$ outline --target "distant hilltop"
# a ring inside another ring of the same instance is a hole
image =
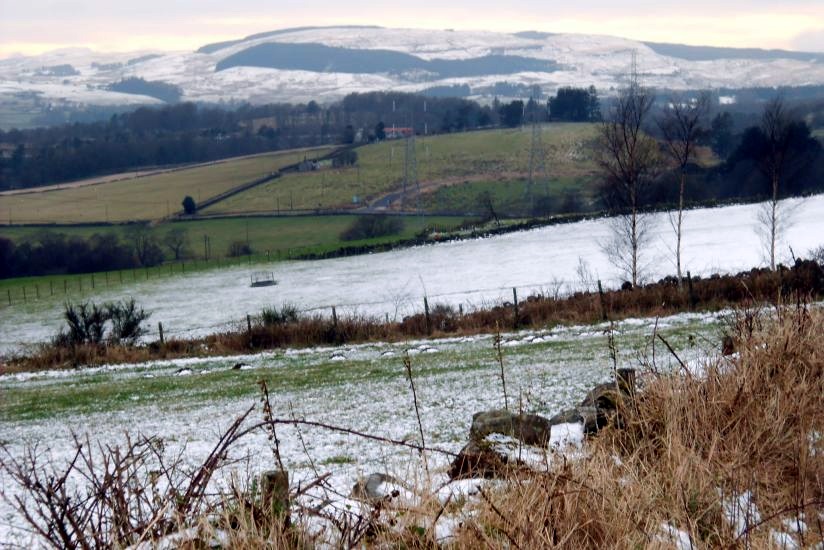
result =
[[[383,28],[371,26],[343,26],[282,29],[204,46],[193,52],[147,51],[107,54],[79,48],[64,49],[32,57],[17,57],[0,61],[0,115],[5,110],[47,109],[68,105],[80,108],[151,104],[182,100],[204,102],[331,102],[354,92],[389,90],[462,96],[483,101],[526,96],[534,88],[551,95],[561,86],[596,86],[606,96],[625,82],[634,51],[642,80],[647,86],[677,90],[824,85],[824,54],[774,50],[724,48],[645,42],[610,36],[525,31],[517,33]]]

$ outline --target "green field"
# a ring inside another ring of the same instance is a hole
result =
[[[253,254],[251,261],[281,258],[309,253],[324,253],[343,246],[376,244],[410,238],[426,227],[435,227],[441,230],[449,230],[458,226],[464,218],[450,217],[404,217],[404,229],[398,235],[348,242],[340,241],[340,234],[355,220],[355,216],[334,216],[252,217],[181,221],[154,226],[150,229],[159,240],[172,228],[183,227],[186,231],[188,242],[186,258],[188,270],[226,266],[229,246],[234,241],[248,242]],[[86,238],[96,233],[114,232],[122,238],[128,226],[78,226],[38,227],[26,226],[0,227],[0,235],[18,243],[32,238],[45,231],[53,231]],[[61,288],[65,279],[74,287],[81,285],[87,290],[91,289],[91,274],[70,276],[61,275],[0,280],[0,291],[14,289],[14,299],[22,298],[22,286],[37,284],[47,288],[51,280]],[[141,269],[142,276],[164,275],[180,271],[180,267],[161,266],[147,270]],[[208,240],[210,263],[204,264],[204,243]],[[244,257],[232,259],[237,262],[247,262],[251,258]],[[120,274],[111,276],[112,281],[119,280]],[[32,296],[37,291],[32,288],[28,290]],[[167,248],[167,259],[173,259]],[[96,281],[105,280],[101,274]],[[82,279],[86,282],[80,283],[76,280]]]
[[[0,220],[7,224],[90,223],[162,219],[181,210],[181,200],[188,194],[199,202],[303,160],[308,151],[296,150],[244,158],[144,177],[64,189],[0,196]],[[505,188],[514,185],[524,187],[528,172],[532,134],[530,127],[421,137],[416,140],[417,173],[423,196],[422,204],[430,211],[476,211],[477,194],[500,183],[505,187],[491,190],[493,195],[524,195]],[[340,169],[327,166],[318,171],[289,174],[223,200],[202,210],[206,214],[265,213],[347,208],[372,203],[401,189],[404,171],[405,142],[399,140],[357,147],[357,166]],[[536,173],[536,195],[548,186],[551,196],[555,197],[572,182],[586,194],[596,168],[591,151],[597,128],[590,124],[548,124],[541,127],[546,175]],[[509,214],[522,214],[530,210],[515,200],[505,200],[513,209]],[[451,193],[442,190],[455,185],[466,185],[463,192]],[[311,157],[326,154],[331,148],[319,148],[307,153]]]
[[[532,214],[567,213],[587,210],[591,202],[595,179],[589,176],[537,179],[531,195],[526,180],[506,181],[469,181],[440,188],[423,196],[423,205],[429,211],[477,212],[484,215],[489,211],[480,199],[480,195],[489,196],[496,214],[514,215],[528,217]],[[570,197],[574,197],[574,203]]]
[[[73,188],[14,195],[0,196],[0,219],[5,223],[13,224],[26,223],[86,223],[160,219],[181,210],[181,202],[185,196],[190,195],[198,202],[269,174],[283,167],[300,161],[307,155],[324,155],[330,148],[295,150],[243,158],[150,176]]]
[[[151,228],[152,233],[159,239],[172,228],[185,228],[189,243],[189,257],[202,257],[204,236],[209,238],[212,257],[226,257],[229,245],[234,241],[248,242],[256,255],[269,251],[310,248],[317,249],[331,249],[343,244],[361,244],[367,242],[388,241],[411,237],[428,225],[442,228],[455,228],[463,218],[449,217],[404,217],[404,230],[398,235],[365,241],[355,241],[345,243],[340,240],[340,233],[355,220],[355,216],[340,215],[334,216],[250,217],[182,221],[158,225]],[[72,236],[88,237],[96,233],[114,232],[123,238],[128,226],[26,226],[0,227],[0,235],[18,242],[31,238],[44,231],[53,231]]]
[[[206,213],[264,212],[348,207],[357,201],[371,203],[390,192],[400,190],[403,179],[405,148],[403,141],[389,141],[357,148],[358,166],[341,169],[327,169],[306,173],[294,173],[231,197],[205,209]],[[467,182],[502,183],[523,182],[527,178],[532,133],[529,127],[518,129],[495,130],[423,137],[416,139],[417,174],[424,194],[429,195],[441,187]],[[542,127],[547,175],[551,181],[567,180],[584,181],[593,174],[596,168],[592,155],[592,145],[596,135],[596,126],[589,124],[549,124]],[[450,210],[457,209],[455,204],[426,200],[431,209]]]

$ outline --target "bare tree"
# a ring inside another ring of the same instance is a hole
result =
[[[710,98],[708,93],[702,93],[696,100],[684,101],[680,96],[671,96],[670,105],[664,110],[657,123],[663,137],[667,154],[679,169],[679,184],[678,207],[676,218],[673,224],[676,236],[676,267],[679,286],[682,282],[682,266],[681,259],[682,229],[685,189],[689,164],[694,161],[696,154],[697,141],[705,131],[703,125],[710,109]]]
[[[163,261],[163,254],[154,237],[148,225],[142,224],[133,224],[128,227],[125,232],[126,239],[131,243],[134,253],[141,265],[147,267],[159,264]]]
[[[641,267],[639,261],[646,234],[646,221],[641,211],[643,191],[653,178],[659,164],[659,150],[657,142],[643,130],[654,101],[652,93],[638,84],[637,79],[634,75],[628,88],[622,90],[600,128],[600,156],[599,163],[606,180],[605,196],[611,208],[619,213],[613,224],[612,240],[603,246],[612,261],[626,272],[634,288],[638,285]]]
[[[163,244],[173,253],[175,260],[180,260],[185,254],[188,247],[188,235],[186,230],[179,227],[171,229],[163,235]]]
[[[762,227],[766,236],[770,268],[774,270],[776,266],[776,243],[783,221],[779,212],[779,203],[782,181],[791,159],[792,119],[781,97],[776,97],[767,103],[762,115],[760,128],[765,140],[765,149],[759,164],[760,169],[770,183],[771,194],[765,210],[759,214],[759,223]]]

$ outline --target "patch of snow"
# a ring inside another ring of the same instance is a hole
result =
[[[434,533],[436,541],[441,544],[448,544],[454,540],[458,530],[461,526],[464,520],[459,516],[447,514],[442,514],[436,523]]]
[[[742,493],[729,497],[722,502],[722,508],[724,516],[728,523],[732,527],[735,538],[741,537],[751,528],[759,522],[761,518],[752,494],[749,490]]]
[[[688,533],[675,527],[671,523],[667,522],[661,525],[660,532],[654,537],[664,543],[673,545],[678,550],[694,550],[694,546]]]
[[[801,550],[802,546],[795,538],[793,535],[788,533],[771,529],[770,536],[774,545],[781,550]]]
[[[782,520],[782,526],[785,531],[802,535],[807,533],[808,529],[805,519],[805,515],[801,512],[797,517],[793,518],[786,518]]]
[[[569,448],[576,449],[582,446],[584,439],[584,425],[581,423],[565,423],[551,426],[549,447],[559,450],[564,450]]]

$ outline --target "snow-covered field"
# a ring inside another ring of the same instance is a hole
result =
[[[109,445],[122,440],[124,430],[161,437],[171,454],[185,444],[187,463],[198,464],[207,454],[219,434],[240,413],[257,402],[256,380],[267,379],[276,417],[315,420],[384,437],[418,441],[418,428],[401,359],[405,352],[411,357],[427,446],[457,452],[466,441],[472,413],[504,405],[498,368],[491,336],[271,352],[252,356],[160,362],[148,365],[98,368],[85,371],[0,376],[0,440],[18,457],[26,445],[38,444],[42,455],[60,463],[73,453],[72,431]],[[503,334],[503,355],[510,403],[520,403],[524,410],[549,416],[578,403],[592,385],[610,378],[611,364],[603,326],[586,326]],[[414,452],[348,435],[311,428],[296,430],[283,427],[278,432],[281,453],[294,484],[314,478],[311,461],[320,473],[332,473],[331,485],[345,496],[359,477],[380,471],[414,482],[418,457]],[[717,347],[719,316],[686,314],[660,320],[657,326],[685,360],[693,361]],[[621,365],[635,366],[652,330],[653,320],[627,320],[616,326]],[[274,461],[264,432],[243,439],[232,456],[251,456],[251,460],[238,467],[240,477],[273,468]],[[6,502],[0,501],[0,540],[26,546],[29,535],[21,530],[21,519]],[[553,444],[561,446],[567,437],[576,442],[581,433],[572,425],[553,431]],[[443,480],[447,458],[433,453],[428,459],[436,482]],[[12,496],[17,489],[0,474],[0,491]],[[670,360],[659,353],[658,368],[668,368]],[[231,366],[239,361],[248,366],[234,371]]]
[[[249,287],[249,268],[240,267],[141,282],[94,294],[96,302],[132,296],[150,312],[152,327],[161,321],[167,334],[187,336],[206,334],[245,320],[246,314],[257,315],[263,307],[290,303],[303,310],[318,309],[327,313],[334,304],[340,312],[352,312],[394,318],[422,309],[425,294],[431,303],[461,304],[466,309],[511,298],[514,286],[522,298],[535,291],[576,290],[583,284],[579,268],[582,259],[588,271],[608,287],[617,287],[624,280],[621,271],[603,254],[601,246],[610,236],[609,221],[593,220],[474,240],[444,243],[377,254],[319,261],[278,263],[250,268],[273,270],[279,285],[259,289]],[[683,254],[684,270],[703,277],[714,273],[734,272],[764,265],[763,247],[757,229],[758,204],[692,210],[685,215]],[[49,338],[59,329],[62,297],[0,307],[0,354]],[[824,244],[824,196],[786,201],[781,207],[793,223],[787,226],[777,252],[782,260],[805,255],[813,248]],[[650,216],[652,230],[644,262],[648,279],[657,279],[675,272],[673,256],[674,237],[667,213]]]
[[[547,94],[562,86],[595,86],[606,92],[623,84],[629,67],[632,52],[636,52],[639,69],[646,85],[669,89],[696,89],[814,85],[824,83],[824,65],[816,60],[780,59],[759,60],[730,58],[705,61],[691,61],[659,54],[644,43],[628,39],[598,35],[562,34],[528,36],[480,31],[329,27],[295,30],[268,37],[246,39],[208,53],[188,52],[141,52],[106,54],[80,48],[64,49],[33,57],[16,57],[0,61],[0,101],[22,92],[34,92],[45,102],[76,104],[119,105],[137,101],[147,103],[157,101],[145,96],[124,96],[105,89],[110,84],[132,76],[180,85],[187,100],[212,102],[229,101],[273,102],[282,101],[334,101],[349,93],[385,90],[419,91],[433,86],[463,84],[476,88],[488,87],[502,81],[530,85],[539,84]],[[428,59],[465,59],[493,55],[508,55],[550,60],[560,64],[561,70],[550,72],[526,72],[515,74],[488,74],[465,78],[446,78],[421,80],[420,75],[387,74],[381,75],[294,71],[241,67],[215,72],[216,63],[247,48],[268,42],[321,44],[333,47],[397,51]],[[79,74],[72,76],[49,76],[43,68],[71,64]],[[148,53],[159,56],[151,59],[142,59]]]

